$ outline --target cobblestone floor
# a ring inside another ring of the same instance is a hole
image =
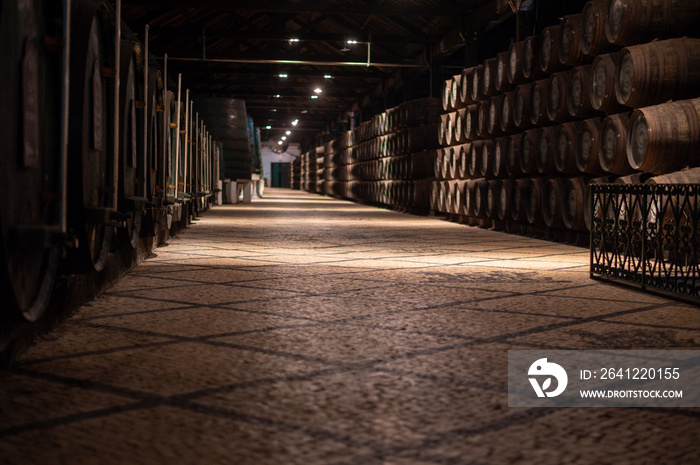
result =
[[[589,280],[587,250],[383,210],[304,193],[274,189],[253,205],[216,207],[98,299],[80,310],[67,322],[27,352],[13,369],[0,375],[0,463],[23,464],[393,464],[700,464],[700,409],[509,408],[507,404],[507,349],[619,348],[624,349],[697,348],[700,344],[700,315],[697,308]]]

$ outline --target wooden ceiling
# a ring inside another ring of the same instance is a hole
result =
[[[429,70],[433,57],[451,52],[450,47],[463,40],[466,31],[482,27],[497,16],[495,1],[479,0],[122,0],[122,16],[128,26],[142,37],[145,26],[149,24],[151,53],[160,59],[168,53],[168,71],[171,78],[181,73],[184,85],[196,95],[223,96],[246,100],[249,115],[262,130],[264,141],[285,130],[294,130],[289,142],[307,143],[334,122],[343,120],[351,110],[357,109],[403,77]],[[301,121],[295,128],[290,125],[293,119]]]

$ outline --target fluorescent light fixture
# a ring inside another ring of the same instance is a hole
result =
[[[281,98],[281,95],[279,94],[277,94],[273,97],[277,98]]]
[[[291,131],[287,130],[289,131],[286,131],[286,135],[291,135]]]
[[[299,41],[299,39],[297,38],[290,38],[289,41],[291,43],[298,43]]]
[[[319,98],[318,95],[311,95],[312,100],[313,99],[317,99]]]
[[[319,94],[323,92],[321,88],[315,88],[314,91],[315,93]]]
[[[290,123],[294,126],[296,126],[298,124],[299,120],[297,119],[296,119]]]
[[[269,125],[264,128],[268,130],[272,129],[272,126]]]
[[[288,138],[286,136],[282,136],[281,139],[283,141],[284,141]]]
[[[280,140],[279,142],[278,140],[278,145],[282,145],[283,143],[284,142]]]
[[[331,79],[332,77],[332,75],[328,74],[324,75],[324,78],[327,79]]]
[[[347,40],[347,44],[354,45],[358,43],[358,41],[356,40]]]
[[[288,76],[289,75],[285,73],[282,73],[278,75],[280,76],[278,77],[283,78],[287,78]]]

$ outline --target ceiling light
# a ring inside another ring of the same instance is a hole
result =
[[[296,126],[298,124],[299,120],[297,119],[296,119],[290,123],[294,126]]]
[[[347,44],[354,45],[358,43],[358,41],[356,40],[347,40]]]
[[[272,129],[272,126],[269,125],[264,128],[268,130]]]
[[[273,97],[277,98],[281,98],[281,95],[279,94],[277,94]]]
[[[318,94],[321,93],[322,93],[322,89],[321,88],[318,88],[314,89],[314,92]]]
[[[317,99],[319,98],[318,95],[311,95],[312,100],[313,99]]]
[[[323,76],[325,77],[323,78],[327,79],[331,79],[333,77],[329,74],[327,74]]]
[[[289,131],[286,131],[286,135],[291,135],[291,131],[287,130]]]
[[[288,138],[286,136],[282,136],[281,139],[283,141],[284,141]]]
[[[291,43],[298,43],[299,41],[299,39],[297,38],[290,38],[289,41]]]
[[[287,78],[288,76],[288,74],[283,73],[278,75],[280,76],[278,77],[283,78]]]

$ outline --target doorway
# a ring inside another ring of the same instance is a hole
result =
[[[291,188],[290,179],[290,169],[291,163],[271,163],[271,187]]]

